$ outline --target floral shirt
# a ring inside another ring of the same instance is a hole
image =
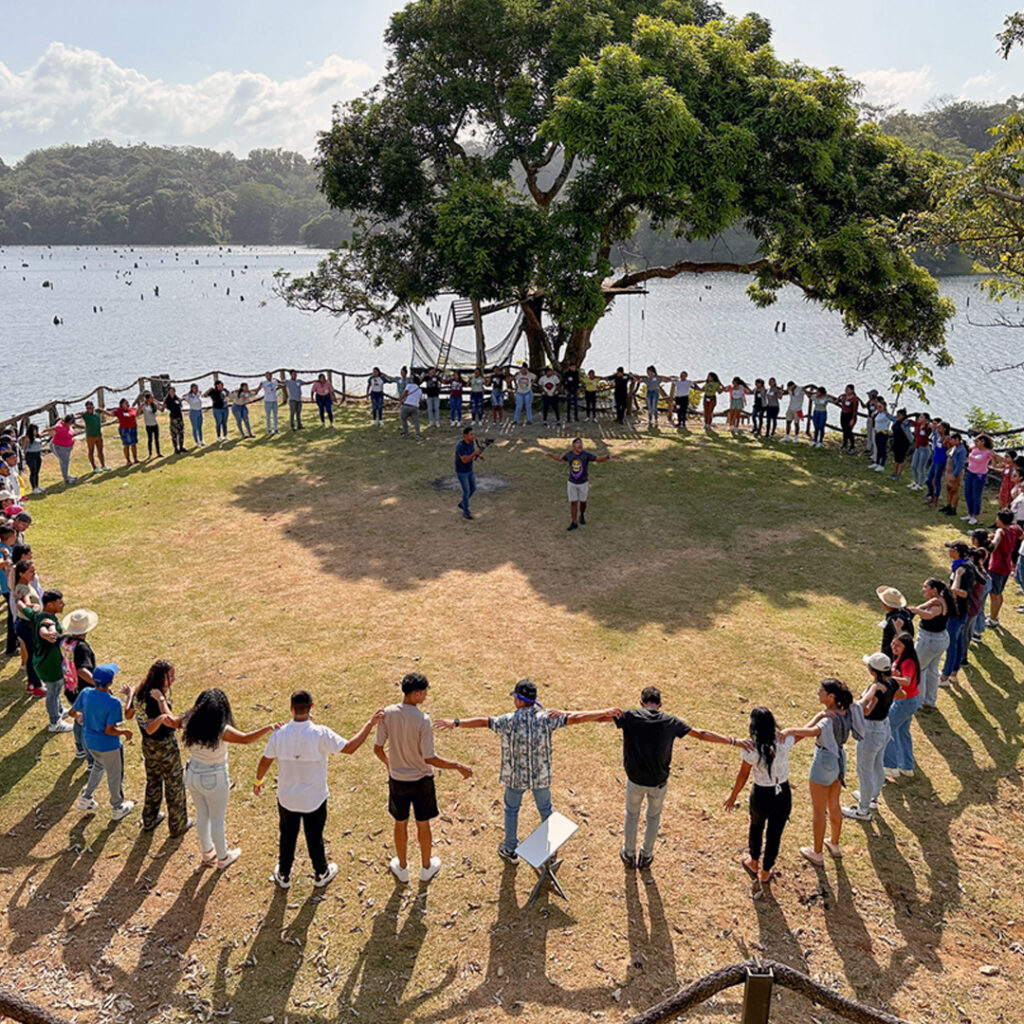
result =
[[[489,727],[501,737],[501,756],[500,781],[503,785],[520,790],[547,788],[551,783],[551,732],[568,724],[566,715],[550,719],[546,710],[531,706],[518,708],[513,712],[489,719]]]

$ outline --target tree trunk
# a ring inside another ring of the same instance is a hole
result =
[[[523,330],[527,340],[528,350],[527,360],[531,371],[539,374],[548,361],[548,341],[541,321],[543,306],[543,299],[539,297],[534,297],[522,302],[522,306],[524,313]]]
[[[582,369],[585,357],[591,345],[591,337],[594,327],[575,327],[571,332],[562,363],[563,368],[575,363],[578,369]]]

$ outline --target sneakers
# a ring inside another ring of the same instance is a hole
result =
[[[579,525],[582,526],[586,524],[585,514],[582,512],[580,512],[579,517]]]
[[[75,805],[76,809],[83,811],[92,811],[97,809],[99,805],[97,801],[90,797],[86,797],[83,792],[77,799]]]
[[[404,884],[408,884],[410,875],[408,867],[401,867],[398,857],[396,856],[391,858],[389,865],[390,870],[397,880]]]
[[[969,514],[960,517],[961,521],[970,521],[974,518]]]
[[[29,686],[26,692],[35,697],[46,697],[46,688]]]
[[[900,769],[899,772],[901,776],[906,777],[912,777],[916,774],[914,769]]]
[[[113,821],[119,821],[126,817],[134,808],[135,805],[133,801],[125,801],[120,805],[112,809],[111,817]]]
[[[74,756],[76,760],[82,760],[88,758],[88,753],[84,750],[76,751]]]
[[[518,856],[514,850],[508,850],[503,844],[499,844],[497,851],[499,857],[508,864],[516,865],[520,862]]]
[[[620,848],[620,858],[624,865],[629,868],[634,869],[637,867],[637,860],[635,854],[627,854],[624,846]]]
[[[872,816],[870,811],[861,811],[858,806],[841,807],[841,812],[844,817],[864,821],[870,821]]]
[[[279,865],[276,864],[272,874],[269,879],[282,889],[286,890],[290,888],[291,884],[291,880],[290,875],[283,875],[281,874]]]
[[[824,857],[822,853],[816,851],[810,847],[801,847],[799,851],[802,856],[811,863],[816,866],[823,866],[824,862]]]
[[[441,861],[439,857],[431,857],[429,866],[420,868],[420,882],[424,883],[428,882],[438,874],[441,868]]]
[[[579,528],[579,524],[573,520],[567,528],[567,531],[573,531]]]
[[[73,723],[63,718],[49,725],[47,730],[51,733],[65,733],[73,730]]]
[[[978,521],[977,517],[972,515],[967,518],[967,523],[970,525],[976,525]]]
[[[147,823],[143,822],[141,826],[142,831],[149,832],[154,831],[165,819],[167,815],[163,812],[159,812],[155,818],[151,823]]]
[[[851,797],[859,803],[860,799],[860,790],[854,790]],[[872,810],[877,809],[877,797],[876,799],[871,800],[869,806]]]
[[[330,862],[325,872],[314,877],[314,887],[321,888],[327,886],[334,878],[338,872],[338,865],[334,862]]]
[[[999,628],[1000,624],[998,618],[994,618],[990,616],[986,618],[986,627],[995,629]]]
[[[216,865],[217,869],[223,871],[240,858],[241,852],[240,848],[228,849],[226,857],[217,860]]]
[[[33,489],[31,493],[36,495],[45,493],[43,489],[41,487],[37,487]]]
[[[637,860],[637,869],[642,871],[648,869],[653,862],[654,854],[648,855],[641,851],[638,855]]]

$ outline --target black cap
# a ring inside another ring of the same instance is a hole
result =
[[[535,683],[529,679],[522,679],[515,684],[513,695],[532,702],[537,700],[537,688]]]

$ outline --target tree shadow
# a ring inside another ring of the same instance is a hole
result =
[[[624,880],[630,961],[623,993],[632,1005],[646,1008],[680,987],[676,966],[675,951],[661,896],[652,872],[624,868]],[[649,928],[646,922],[640,888],[641,881],[646,899]]]
[[[394,591],[412,591],[452,571],[452,545],[458,546],[459,562],[482,574],[507,566],[524,575],[542,600],[626,633],[648,624],[706,629],[734,607],[738,595],[753,591],[778,609],[810,607],[816,596],[847,599],[875,611],[874,589],[863,582],[863,560],[876,550],[869,525],[857,521],[854,511],[869,519],[880,504],[899,501],[907,545],[894,555],[894,575],[920,573],[914,536],[922,537],[928,522],[922,513],[906,510],[904,498],[850,472],[850,467],[827,452],[794,446],[780,458],[778,449],[715,435],[694,440],[684,436],[667,438],[667,448],[632,444],[611,463],[592,468],[587,527],[566,537],[565,471],[539,457],[553,447],[551,433],[497,433],[478,472],[498,472],[514,480],[509,490],[474,498],[475,523],[462,521],[449,494],[432,490],[439,472],[451,474],[455,433],[442,428],[420,446],[401,446],[383,432],[372,433],[344,424],[314,446],[288,440],[302,453],[302,474],[290,468],[245,481],[234,490],[235,505],[266,520],[287,510],[284,534],[317,557],[324,571],[348,581],[371,580]],[[585,442],[600,455],[616,431],[603,429]],[[652,565],[674,585],[652,590]],[[753,500],[736,502],[737,488]],[[566,558],[573,560],[574,572],[564,572]],[[596,542],[601,557],[589,557]],[[666,547],[665,536],[679,539]]]

